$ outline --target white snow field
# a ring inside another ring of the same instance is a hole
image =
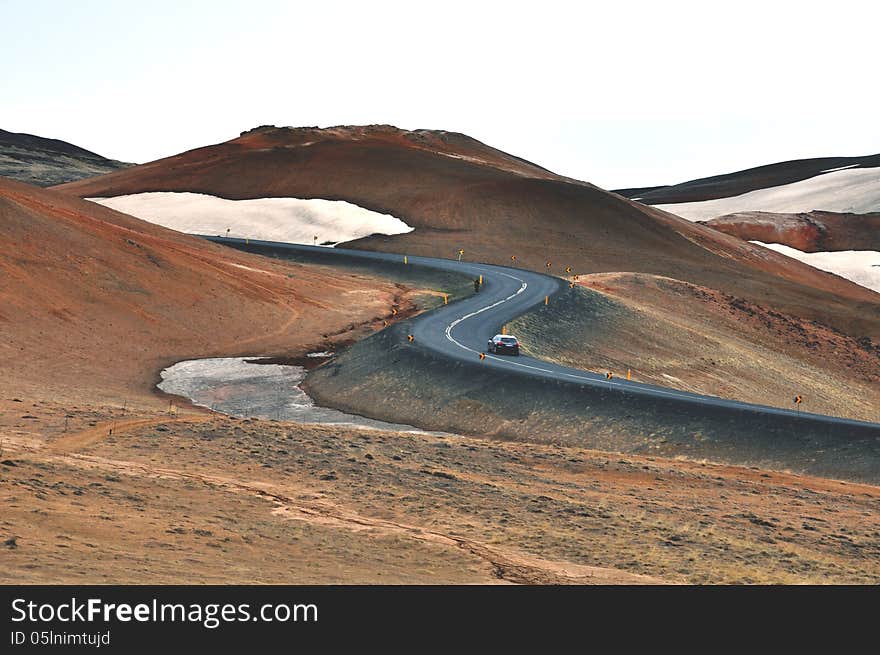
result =
[[[768,248],[818,269],[833,273],[862,286],[871,289],[880,293],[880,251],[843,251],[808,253],[780,244],[752,241],[750,242]]]
[[[692,221],[707,220],[726,214],[747,211],[759,211],[785,213],[807,212],[817,210],[840,212],[863,213],[880,211],[880,168],[852,168],[837,170],[794,183],[752,191],[741,195],[705,201],[656,205],[656,207]]]
[[[414,229],[396,217],[371,211],[347,202],[318,199],[272,198],[245,200],[230,200],[204,194],[181,192],[149,192],[115,197],[88,199],[132,216],[182,232],[209,235],[230,236],[234,237],[307,244],[331,242],[335,244],[375,234],[395,235],[410,232]]]

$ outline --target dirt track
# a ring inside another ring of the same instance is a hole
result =
[[[53,444],[72,446],[49,403],[28,409],[35,418],[10,431],[10,404],[3,403],[0,430],[17,435],[4,443],[0,473],[3,509],[0,534],[5,543],[3,581],[52,582],[456,582],[583,583],[704,582],[875,582],[880,579],[877,513],[878,487],[698,462],[596,452],[573,447],[503,442],[463,437],[386,433],[201,416],[137,416],[102,440],[83,439],[83,449],[54,452]],[[73,433],[90,435],[112,417],[76,412],[70,422]]]

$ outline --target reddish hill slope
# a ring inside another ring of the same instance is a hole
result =
[[[200,356],[281,353],[321,341],[321,335],[385,314],[397,289],[390,283],[342,274],[330,269],[283,264],[231,250],[132,218],[81,199],[0,178],[0,227],[4,236],[0,253],[0,392],[12,395],[77,398],[92,404],[149,396],[159,370],[177,360]]]
[[[152,191],[191,191],[235,199],[267,197],[323,198],[345,200],[373,210],[393,214],[416,228],[412,233],[390,237],[372,237],[355,242],[355,247],[451,257],[464,247],[468,258],[507,264],[515,254],[520,265],[542,270],[549,260],[555,273],[570,265],[575,272],[636,271],[689,281],[827,323],[854,335],[880,339],[880,297],[875,293],[782,256],[579,181],[567,179],[462,135],[429,131],[409,132],[386,126],[328,128],[258,128],[234,140],[88,180],[62,185],[60,189],[83,197],[112,196]]]
[[[710,227],[745,240],[753,240],[765,243],[778,243],[806,252],[818,252],[856,250],[880,250],[880,213],[859,214],[814,211],[805,213],[785,214],[762,212],[744,212],[726,215],[704,222]]]

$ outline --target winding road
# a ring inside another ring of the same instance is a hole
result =
[[[621,393],[648,396],[683,403],[759,414],[795,417],[801,421],[874,429],[880,434],[880,424],[746,403],[615,378],[609,381],[602,375],[559,365],[524,355],[517,357],[492,355],[486,352],[487,341],[501,330],[501,326],[544,302],[548,295],[552,304],[554,295],[568,288],[568,283],[563,279],[522,269],[463,261],[407,256],[407,264],[463,274],[473,278],[483,275],[483,284],[480,292],[423,314],[411,320],[415,347],[428,349],[452,359],[476,360],[481,352],[487,354],[483,365],[520,375],[565,381],[586,386],[615,390]],[[209,240],[248,251],[268,254],[301,253],[319,257],[331,264],[334,259],[377,261],[404,264],[403,255],[388,253],[220,237],[204,236]]]

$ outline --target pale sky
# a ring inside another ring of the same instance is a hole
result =
[[[459,131],[560,173],[610,188],[672,183],[793,158],[880,153],[877,27],[880,22],[880,2],[702,1],[504,2],[250,1],[0,0],[0,62],[0,128],[66,140],[109,157],[139,163],[232,138],[261,123],[283,126],[389,123],[406,129],[427,128]]]

